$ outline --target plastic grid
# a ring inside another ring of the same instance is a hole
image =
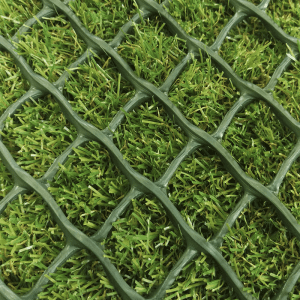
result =
[[[223,272],[225,280],[234,290],[238,298],[242,300],[257,299],[243,291],[244,286],[222,255],[219,249],[227,232],[233,225],[244,208],[258,197],[273,204],[279,216],[290,231],[300,240],[300,226],[289,210],[281,203],[277,196],[281,184],[290,167],[300,154],[300,124],[272,97],[272,91],[281,75],[299,55],[299,40],[286,34],[265,12],[270,0],[264,0],[257,6],[245,0],[229,0],[235,7],[235,14],[229,21],[211,46],[207,46],[198,40],[189,36],[169,14],[164,7],[168,5],[168,0],[160,4],[152,0],[136,0],[140,11],[128,22],[124,25],[112,41],[108,43],[90,33],[82,24],[67,4],[72,0],[61,1],[57,0],[43,0],[43,7],[36,16],[24,23],[10,41],[0,35],[0,50],[8,51],[15,60],[23,75],[30,82],[30,90],[8,108],[0,118],[0,130],[3,129],[6,118],[13,115],[25,102],[50,94],[54,96],[66,118],[77,128],[78,136],[70,145],[53,163],[43,177],[37,180],[20,168],[0,139],[0,157],[14,178],[14,187],[0,203],[0,213],[2,213],[8,204],[22,194],[32,190],[42,196],[57,223],[65,234],[66,244],[64,248],[43,274],[28,294],[21,296],[17,295],[0,280],[0,298],[9,300],[36,299],[49,280],[44,276],[53,272],[81,249],[90,250],[100,261],[112,285],[123,299],[145,299],[128,285],[108,258],[104,257],[104,253],[99,242],[105,239],[113,224],[129,207],[132,199],[138,198],[145,194],[152,194],[159,199],[175,227],[178,227],[186,242],[186,250],[163,282],[147,299],[163,299],[166,291],[172,284],[181,270],[201,252],[212,256]],[[128,112],[153,97],[163,104],[168,114],[182,129],[189,138],[188,142],[181,152],[173,161],[163,176],[155,183],[135,171],[124,158],[112,140],[114,132],[125,116],[123,111],[118,112],[108,127],[102,131],[82,119],[73,111],[71,106],[62,93],[65,81],[70,77],[67,71],[53,84],[33,71],[22,56],[18,55],[13,44],[19,42],[19,37],[44,17],[50,17],[62,12],[68,19],[77,34],[88,46],[86,52],[76,61],[69,66],[69,70],[85,62],[89,56],[104,55],[111,57],[122,75],[135,87],[136,94],[122,109]],[[49,183],[59,169],[59,164],[64,164],[74,148],[89,141],[96,141],[106,147],[117,166],[130,181],[131,189],[114,210],[97,233],[89,237],[74,226],[66,217],[48,191]],[[211,147],[217,152],[225,167],[243,187],[244,194],[217,234],[209,241],[192,229],[183,219],[180,213],[168,198],[166,191],[167,184],[182,161],[201,147]],[[236,114],[254,100],[260,99],[267,103],[279,120],[296,134],[297,142],[277,174],[268,186],[264,186],[244,173],[236,161],[220,143],[225,131]],[[180,111],[168,98],[167,94],[172,84],[191,61],[200,56],[199,49],[202,54],[210,57],[215,64],[240,92],[240,97],[228,112],[215,132],[211,135],[191,124]],[[159,14],[173,34],[186,41],[188,52],[182,61],[176,66],[162,86],[158,88],[137,76],[114,49],[119,46],[126,34],[133,27],[133,22],[137,23],[153,14]],[[218,50],[231,29],[249,16],[256,16],[273,35],[292,49],[294,56],[288,53],[276,70],[265,88],[261,88],[240,78],[218,54]],[[286,299],[300,277],[300,263],[299,261],[286,281],[273,299]]]

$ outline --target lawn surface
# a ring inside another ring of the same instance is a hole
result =
[[[154,287],[160,284],[185,250],[184,239],[170,221],[156,198],[150,195],[132,201],[132,207],[115,223],[107,239],[102,243],[108,256],[131,287],[144,296]],[[224,239],[221,251],[244,285],[247,291],[259,299],[268,299],[276,293],[300,259],[300,242],[286,228],[268,203],[258,199],[245,209]],[[27,293],[65,245],[64,235],[52,218],[41,196],[28,192],[8,205],[0,217],[0,277],[15,293],[22,294]],[[77,148],[50,183],[49,190],[70,221],[90,237],[96,232],[130,188],[128,180],[113,164],[106,149],[94,141]],[[242,195],[243,189],[225,168],[213,150],[207,148],[197,151],[180,165],[168,185],[168,195],[190,226],[209,240],[220,228]],[[3,142],[19,165],[36,179],[41,178],[54,161],[76,137],[76,128],[66,120],[54,98],[49,96],[28,103],[8,118],[1,133]],[[223,138],[222,144],[238,162],[245,172],[265,185],[269,184],[296,143],[296,135],[283,126],[264,102],[254,101],[234,117]],[[160,103],[152,99],[126,115],[126,120],[116,129],[114,142],[133,168],[152,181],[158,180],[187,143],[184,133],[168,116]],[[109,57],[96,57],[72,71],[63,93],[79,116],[100,129],[106,128],[116,114],[134,95],[135,91],[131,84],[122,78]],[[192,61],[170,88],[168,96],[191,123],[210,133],[214,132],[228,111],[239,97],[239,92],[208,59]],[[159,16],[153,16],[136,25],[132,33],[128,34],[117,50],[139,76],[159,87],[188,51],[185,42],[171,34]],[[289,50],[286,45],[275,39],[256,18],[251,17],[232,30],[218,52],[241,78],[264,87]],[[34,25],[31,32],[22,36],[17,48],[35,72],[52,82],[56,81],[69,64],[75,61],[86,49],[84,42],[79,39],[63,14]],[[120,299],[107,279],[101,265],[89,252],[83,250],[70,259],[51,276],[51,280],[39,297],[43,299]],[[234,10],[227,0],[174,0],[168,10],[187,33],[210,46],[223,27],[234,14]],[[166,299],[237,299],[224,280],[212,258],[203,254],[185,267],[166,294]],[[90,32],[108,42],[114,38],[122,25],[139,11],[133,1],[77,0],[70,5]],[[29,84],[22,76],[13,59],[6,51],[0,51],[0,115],[29,89]],[[28,19],[42,8],[41,1],[0,0],[0,35],[9,38]],[[300,64],[296,60],[279,80],[273,92],[274,97],[296,120],[300,122]],[[272,0],[266,13],[290,35],[300,38],[300,2],[296,0]],[[300,223],[300,160],[293,164],[281,186],[278,197]],[[13,179],[4,165],[0,163],[0,198],[5,197],[13,187]],[[300,281],[290,294],[290,299],[300,299]]]

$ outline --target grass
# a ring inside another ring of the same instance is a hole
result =
[[[137,200],[132,200],[132,207],[114,223],[111,233],[103,242],[105,254],[110,258],[124,278],[136,291],[145,296],[163,280],[185,250],[184,240],[169,220],[156,198],[149,194]],[[241,214],[236,223],[226,236],[221,251],[249,292],[259,299],[270,299],[285,281],[300,258],[300,242],[284,227],[271,205],[258,198]],[[52,220],[49,212],[40,195],[27,193],[13,201],[0,216],[0,278],[19,295],[29,291],[47,267],[64,247],[65,241],[62,231]],[[105,148],[93,141],[75,150],[58,172],[50,184],[49,190],[70,221],[89,236],[94,234],[129,190],[128,180],[113,164]],[[189,225],[209,240],[219,229],[242,195],[242,188],[223,166],[219,158],[211,148],[197,151],[180,165],[168,185],[168,195]],[[35,178],[41,178],[53,162],[76,137],[76,129],[65,119],[58,105],[50,95],[24,105],[14,116],[8,118],[2,131],[2,140],[20,166]],[[263,101],[255,101],[237,114],[225,133],[222,143],[247,174],[266,185],[272,180],[296,142],[295,134],[281,124]],[[114,142],[134,169],[153,181],[159,179],[187,142],[182,130],[169,118],[160,103],[151,99],[129,113],[115,132]],[[63,92],[79,116],[101,129],[107,128],[116,113],[135,95],[133,87],[121,77],[111,60],[106,57],[96,57],[71,72]],[[193,61],[177,79],[169,92],[169,98],[183,113],[190,122],[212,134],[239,96],[239,92],[214,66],[209,59]],[[138,75],[159,87],[185,55],[187,50],[184,42],[171,34],[158,16],[153,16],[134,26],[132,33],[128,34],[117,50]],[[219,53],[242,78],[264,87],[287,52],[287,47],[276,40],[256,19],[251,17],[230,32]],[[32,32],[23,36],[17,48],[36,72],[52,82],[56,81],[69,64],[77,59],[86,49],[86,45],[77,37],[70,24],[62,14],[33,26]],[[51,276],[51,281],[39,295],[40,299],[120,299],[107,279],[100,263],[87,251],[82,250],[70,259]],[[227,0],[218,1],[174,0],[167,10],[190,35],[210,45],[235,12]],[[228,287],[213,260],[202,253],[182,271],[168,291],[165,299],[235,299],[232,289]],[[94,34],[108,42],[112,40],[122,25],[137,12],[134,1],[77,1],[71,6],[83,23]],[[30,88],[9,54],[0,51],[0,114]],[[42,5],[40,1],[0,1],[0,34],[6,37],[12,36],[23,22],[38,12]],[[300,76],[300,62],[295,62],[280,78],[273,93],[274,97],[299,122]],[[300,38],[300,6],[297,0],[273,0],[266,13],[289,34]],[[299,159],[292,166],[281,186],[278,196],[300,223],[299,196]],[[13,187],[13,179],[4,165],[0,164],[0,196],[4,198]],[[290,294],[289,299],[300,299],[300,282]]]

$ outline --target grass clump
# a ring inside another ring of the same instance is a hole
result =
[[[225,115],[237,99],[239,93],[231,83],[229,79],[223,77],[223,74],[216,69],[209,58],[205,59],[195,60],[186,68],[178,78],[170,89],[169,98],[182,112],[187,119],[193,124],[211,134],[217,129]]]
[[[137,13],[134,1],[128,0],[123,1],[119,0],[111,2],[112,1],[80,0],[70,2],[70,6],[81,21],[89,30],[93,34],[108,42],[112,41],[123,25],[132,18],[133,15]]]
[[[163,174],[172,161],[179,153],[186,143],[186,138],[183,132],[168,116],[160,105],[154,101],[150,101],[145,103],[133,112],[126,114],[126,121],[117,130],[115,136],[115,143],[119,148],[125,159],[129,161],[133,168],[140,172],[145,176],[154,181],[158,180]]]
[[[35,24],[31,33],[25,35],[17,45],[19,54],[24,56],[27,60],[27,62],[36,73],[42,76],[51,82],[55,82],[67,67],[78,58],[86,49],[86,45],[78,38],[69,22],[64,17],[59,15],[59,16],[49,19],[42,23]]]
[[[2,67],[0,70],[0,78],[1,82],[6,83],[0,85],[0,110],[1,116],[7,108],[24,94],[29,89],[29,85],[27,81],[22,76],[21,72],[10,55],[6,52],[0,50],[0,63]]]
[[[76,138],[76,131],[74,127],[68,123],[62,114],[59,106],[52,97],[48,96],[23,105],[23,109],[19,109],[12,117],[8,117],[6,121],[2,139],[4,144],[8,149],[18,164],[31,175],[35,178],[41,178],[53,162],[69,145]]]
[[[230,31],[220,49],[220,54],[226,62],[230,64],[234,71],[242,78],[264,88],[270,79],[277,67],[283,59],[288,50],[286,46],[272,36],[264,26],[262,22],[256,18],[251,17],[240,23],[237,27]]]
[[[175,0],[170,3],[170,7],[168,9],[169,13],[188,34],[197,39],[208,45],[211,45],[216,37],[234,14],[233,6],[229,5],[229,0],[222,0],[217,3],[210,1],[204,1],[200,2],[196,0],[189,0],[185,2],[180,0]]]
[[[118,73],[116,68],[110,58],[105,57],[98,57],[92,58],[85,64],[78,67],[78,69],[71,73],[70,80],[66,82],[66,87],[64,90],[64,95],[72,105],[77,114],[82,118],[95,126],[101,130],[106,128],[110,123],[117,112],[134,96],[135,92],[134,88]]]
[[[170,222],[157,199],[150,197],[144,197],[137,200],[132,200],[133,208],[126,212],[125,216],[114,223],[111,235],[104,243],[106,255],[111,259],[127,283],[132,287],[140,294],[145,296],[153,289],[161,284],[184,251],[184,247],[183,238]]]
[[[0,224],[0,241],[1,253],[0,257],[1,269],[1,273],[0,277],[16,294],[24,294],[31,290],[33,286],[50,264],[64,247],[64,236],[58,225],[53,222],[50,212],[40,195],[34,194],[29,194],[21,195],[8,206],[1,215]]]
[[[229,127],[224,138],[223,144],[237,161],[245,172],[249,175],[265,185],[269,184],[278,172],[282,163],[286,159],[296,142],[296,137],[294,133],[280,123],[280,122],[268,107],[262,102],[254,102],[246,107],[245,111],[236,115]]]
[[[234,207],[242,193],[242,188],[230,174],[226,170],[223,166],[220,160],[212,150],[200,150],[184,161],[175,173],[168,186],[168,190],[171,200],[177,207],[188,224],[208,240],[220,229],[232,207]]]
[[[230,232],[226,235],[222,249],[224,255],[241,280],[245,285],[245,291],[252,293],[258,299],[268,299],[272,298],[287,279],[288,275],[292,272],[293,268],[299,261],[299,241],[291,234],[277,217],[274,209],[270,207],[263,200],[259,199],[245,209]],[[298,289],[297,283],[294,293],[296,294]]]
[[[126,35],[126,39],[118,48],[118,52],[129,64],[138,76],[149,81],[159,87],[167,78],[172,70],[183,58],[186,52],[186,47],[185,42],[175,37],[167,30],[165,25],[158,16],[149,18],[138,24],[135,24],[133,28],[134,33]]]
[[[25,22],[36,14],[42,7],[42,1],[30,0],[32,1],[23,1],[19,0],[15,1],[11,0],[5,1],[7,0],[0,0],[0,16],[1,14],[0,23],[0,35],[6,37],[12,37],[24,22]]]
[[[54,178],[49,190],[62,210],[74,225],[89,236],[93,235],[101,226],[121,199],[127,194],[129,187],[128,181],[113,164],[106,149],[95,142],[88,142],[85,146],[81,146],[74,150],[74,154],[69,156],[67,162],[63,165]]]

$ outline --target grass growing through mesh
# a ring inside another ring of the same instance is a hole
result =
[[[132,207],[114,223],[110,235],[104,240],[105,254],[110,258],[127,282],[141,294],[146,296],[150,290],[160,284],[184,251],[184,240],[173,227],[156,199],[149,195],[132,201]],[[299,243],[286,229],[277,217],[272,207],[259,199],[245,210],[226,237],[221,251],[249,292],[260,298],[272,297],[299,260]],[[128,181],[112,163],[105,148],[96,143],[88,143],[75,150],[50,184],[49,190],[70,221],[89,236],[95,233],[129,189]],[[63,234],[52,220],[47,207],[37,195],[24,194],[10,204],[0,217],[0,243],[1,279],[18,294],[27,293],[64,245]],[[242,188],[222,165],[217,155],[210,149],[200,149],[182,163],[168,185],[168,195],[188,224],[209,240],[216,233],[241,196]],[[76,138],[76,130],[66,121],[54,99],[48,96],[26,104],[7,120],[2,135],[3,141],[20,166],[37,179],[43,175],[57,156]],[[222,142],[247,174],[266,184],[270,182],[295,143],[295,135],[279,123],[266,104],[256,101],[235,116],[226,133]],[[171,121],[158,101],[150,99],[125,116],[114,137],[114,142],[128,161],[136,170],[152,180],[158,179],[187,142],[182,130]],[[120,76],[111,60],[104,56],[90,59],[86,64],[73,70],[63,92],[74,109],[80,116],[100,129],[107,127],[114,116],[134,95],[134,88]],[[177,79],[169,93],[169,98],[193,124],[210,133],[214,132],[239,96],[235,88],[214,66],[209,59],[193,60]],[[153,16],[134,26],[117,50],[138,75],[159,87],[186,53],[185,43],[171,34],[158,16]],[[264,87],[285,55],[287,48],[272,37],[255,18],[249,18],[229,33],[219,53],[242,78]],[[37,73],[54,82],[70,64],[85,51],[86,45],[77,36],[63,14],[34,25],[32,32],[22,37],[17,49]],[[120,299],[107,279],[100,263],[87,251],[82,250],[70,259],[51,276],[51,280],[39,297],[45,299]],[[168,11],[190,35],[210,45],[235,12],[226,0],[219,1],[173,0]],[[201,254],[198,258],[186,266],[166,294],[166,299],[236,299],[211,258]],[[108,42],[112,40],[122,25],[137,12],[135,1],[77,1],[70,5],[86,27],[94,34]],[[28,90],[28,85],[8,53],[0,51],[0,107],[1,113]],[[14,34],[21,24],[42,8],[39,1],[0,1],[0,34],[6,37]],[[295,119],[299,120],[300,78],[299,62],[293,62],[292,66],[280,79],[274,91],[274,98],[285,107]],[[290,34],[299,38],[300,6],[297,0],[277,0],[270,3],[267,13]],[[299,222],[299,160],[289,171],[280,189],[279,198],[288,207]],[[13,186],[13,180],[2,163],[0,169],[1,197],[5,196]],[[290,299],[299,299],[300,283],[290,295]]]
[[[46,209],[46,205],[41,196],[33,193],[20,196],[9,205],[2,214],[0,219],[1,259],[1,279],[13,290],[17,290],[17,292],[23,294],[29,291],[34,283],[35,283],[63,248],[64,244],[64,239],[63,234],[58,225],[53,222],[50,211]]]

